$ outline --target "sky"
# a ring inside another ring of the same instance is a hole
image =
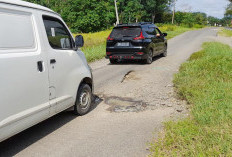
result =
[[[195,12],[204,12],[209,16],[213,16],[219,18],[223,18],[224,16],[226,6],[229,4],[228,0],[177,0],[176,5],[176,10],[181,11],[185,11],[190,12],[188,11]]]

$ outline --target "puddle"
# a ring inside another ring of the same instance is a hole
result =
[[[144,111],[148,105],[144,102],[140,101],[135,101],[129,98],[110,97],[109,97],[105,99],[105,103],[110,106],[107,110],[113,112],[137,112]]]

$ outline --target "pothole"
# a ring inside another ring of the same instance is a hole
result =
[[[128,80],[138,80],[139,79],[136,75],[135,71],[131,70],[132,71],[128,71],[124,76],[121,81],[121,83],[122,83]]]
[[[113,112],[137,112],[144,111],[148,105],[144,102],[140,101],[135,101],[130,98],[111,97],[109,97],[105,99],[105,103],[110,106],[107,110]]]

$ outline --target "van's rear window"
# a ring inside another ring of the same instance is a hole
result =
[[[139,27],[117,27],[119,28],[114,28],[110,36],[112,38],[116,38],[131,37],[135,37],[139,36],[141,32],[141,28]]]

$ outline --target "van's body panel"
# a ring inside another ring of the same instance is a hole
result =
[[[41,10],[51,12],[55,14],[58,14],[56,13],[50,9],[42,6],[40,5],[35,4],[20,0],[9,0],[11,1],[7,0],[0,0],[0,3],[11,4],[15,6],[16,4],[16,6],[20,6],[30,8]]]
[[[0,18],[1,22],[0,29],[0,50],[0,130],[0,142],[58,113],[66,109],[71,107],[75,104],[77,92],[81,82],[85,78],[92,79],[92,75],[82,50],[61,50],[53,49],[49,44],[42,16],[45,15],[56,18],[63,22],[63,23],[71,35],[71,33],[59,15],[48,8],[21,1],[12,1],[0,0]],[[51,59],[55,59],[56,63],[51,65]]]

